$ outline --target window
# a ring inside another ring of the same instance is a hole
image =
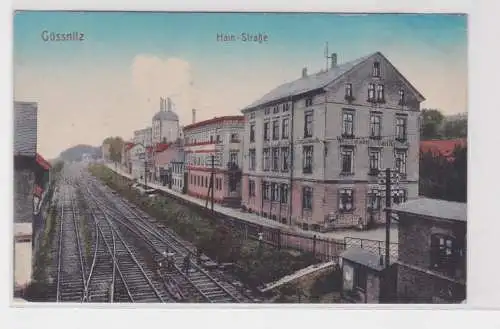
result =
[[[263,169],[264,171],[268,171],[270,168],[270,156],[269,152],[270,152],[269,148],[265,148],[263,151]]]
[[[369,165],[370,175],[378,175],[378,174],[380,167],[380,150],[376,149],[370,149],[369,152]]]
[[[239,143],[240,139],[239,141],[239,135],[236,133],[232,133],[231,135],[230,142],[235,143]]]
[[[353,137],[354,135],[353,129],[354,119],[354,113],[349,111],[350,112],[345,111],[344,113],[343,111],[343,122],[342,133],[343,137]]]
[[[208,177],[205,176],[205,187],[208,187]]]
[[[311,137],[313,136],[313,113],[311,112],[307,112],[306,114],[305,112],[304,125],[304,138]]]
[[[303,146],[303,173],[312,173],[313,155],[313,146],[311,145],[309,146]]]
[[[263,182],[262,185],[262,190],[263,200],[269,200],[269,190],[270,186],[268,182]]]
[[[375,99],[375,85],[372,83],[370,83],[368,87],[368,100],[370,101],[374,101]]]
[[[342,148],[341,153],[342,174],[352,174],[353,172],[353,149],[351,148]]]
[[[290,105],[289,103],[285,103],[284,105],[283,103],[283,112],[285,112],[289,111],[289,107]]]
[[[282,120],[282,139],[288,139],[289,137],[289,120],[290,119],[286,118]]]
[[[255,124],[251,124],[250,127],[250,142],[255,142]]]
[[[230,163],[236,165],[238,165],[238,152],[230,152]]]
[[[272,122],[273,128],[272,130],[273,140],[278,140],[279,138],[279,122],[280,121],[276,120]]]
[[[458,255],[459,248],[457,248],[457,243],[456,239],[451,236],[440,234],[435,234],[431,236],[431,267],[438,270],[442,270],[449,271],[454,269],[454,262]]]
[[[396,150],[395,153],[395,171],[402,175],[406,175],[406,168],[407,158],[407,154],[405,150]]]
[[[279,201],[279,184],[275,183],[271,183],[271,201]]]
[[[351,189],[341,189],[339,192],[339,211],[342,212],[349,212],[353,211],[354,205],[353,194],[353,190]]]
[[[211,144],[213,141],[213,136],[211,134],[210,139]]]
[[[217,178],[215,180],[215,189],[218,190],[219,188],[218,182],[219,184],[219,182]]]
[[[352,85],[351,83],[347,83],[345,86],[345,98],[347,99],[351,99],[353,97],[352,92]]]
[[[377,101],[382,102],[384,102],[385,98],[384,97],[384,85],[379,84],[378,86],[377,84]]]
[[[278,105],[276,106],[274,106],[273,109],[273,113],[279,113],[280,109],[280,106]]]
[[[288,185],[286,184],[281,184],[280,189],[280,202],[283,204],[287,204],[288,202]]]
[[[249,179],[249,197],[254,197],[255,195],[255,181]]]
[[[361,266],[357,266],[355,269],[354,278],[354,285],[355,289],[363,291],[367,290],[366,289],[367,281],[367,277],[366,268]]]
[[[249,169],[251,170],[255,170],[256,160],[256,153],[255,149],[250,149],[249,152]]]
[[[407,195],[406,190],[402,189],[398,189],[400,190],[393,191],[392,199],[394,204],[399,204],[407,201]]]
[[[404,105],[405,103],[405,93],[404,89],[400,89],[399,92],[399,105]]]
[[[372,114],[370,118],[370,137],[373,138],[380,138],[381,136],[381,116]]]
[[[371,189],[368,194],[367,203],[367,207],[372,210],[379,210],[380,208],[381,202],[381,198],[378,190],[376,189]]]
[[[397,118],[396,121],[396,139],[399,141],[406,141],[407,133],[407,122],[406,118]]]
[[[279,148],[273,148],[272,151],[272,170],[275,171],[279,171]]]
[[[313,191],[311,187],[303,187],[303,204],[302,206],[303,210],[312,210],[312,203],[313,195]]]
[[[265,108],[265,115],[269,115],[270,113],[270,108]]]
[[[255,119],[256,113],[255,112],[251,112],[250,115],[250,119]]]
[[[221,139],[220,135],[217,135],[216,138],[216,142],[217,144],[221,143]]]
[[[284,147],[281,149],[282,167],[282,171],[288,171],[289,163],[289,149],[288,147]]]
[[[270,126],[268,121],[266,122],[264,122],[264,140],[268,141],[270,136],[269,132]]]
[[[308,107],[312,106],[313,102],[312,96],[311,98],[307,98],[305,101],[305,106]]]
[[[380,63],[378,62],[374,62],[373,64],[373,68],[372,73],[373,77],[380,77]]]

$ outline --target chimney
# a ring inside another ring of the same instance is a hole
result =
[[[194,124],[196,121],[196,109],[192,109],[192,123]]]
[[[337,65],[337,55],[336,53],[332,53],[331,56],[331,68],[335,68]]]
[[[302,78],[308,77],[307,76],[307,67],[306,67],[302,69]]]

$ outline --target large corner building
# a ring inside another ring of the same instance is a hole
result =
[[[316,231],[384,222],[383,209],[384,200],[378,192],[377,177],[380,170],[387,168],[396,169],[401,175],[400,189],[394,194],[395,202],[418,197],[419,125],[420,103],[425,99],[379,51],[370,55],[340,65],[336,64],[336,54],[332,55],[331,68],[309,76],[304,68],[301,78],[277,87],[243,110],[244,118],[242,205],[248,211],[281,222]]]

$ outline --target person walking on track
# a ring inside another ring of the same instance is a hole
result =
[[[167,265],[167,269],[168,271],[172,271],[174,267],[174,256],[175,254],[171,251],[167,251],[166,257]]]

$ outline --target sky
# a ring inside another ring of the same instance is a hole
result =
[[[300,78],[303,66],[311,73],[325,68],[325,42],[329,43],[329,52],[337,52],[339,64],[379,51],[383,53],[396,67],[426,98],[422,108],[438,108],[446,115],[467,112],[467,17],[463,15],[435,14],[378,14],[362,15],[278,13],[194,13],[126,12],[17,12],[14,17],[14,100],[38,102],[38,152],[48,158],[53,158],[66,148],[79,144],[100,145],[107,136],[119,136],[130,140],[134,131],[151,125],[151,118],[160,108],[160,97],[171,97],[182,126],[191,123],[192,108],[197,108],[196,121],[218,116],[240,114],[240,110],[279,85]],[[217,42],[217,34],[267,34],[268,42]],[[47,33],[83,33],[83,41],[43,41]]]

